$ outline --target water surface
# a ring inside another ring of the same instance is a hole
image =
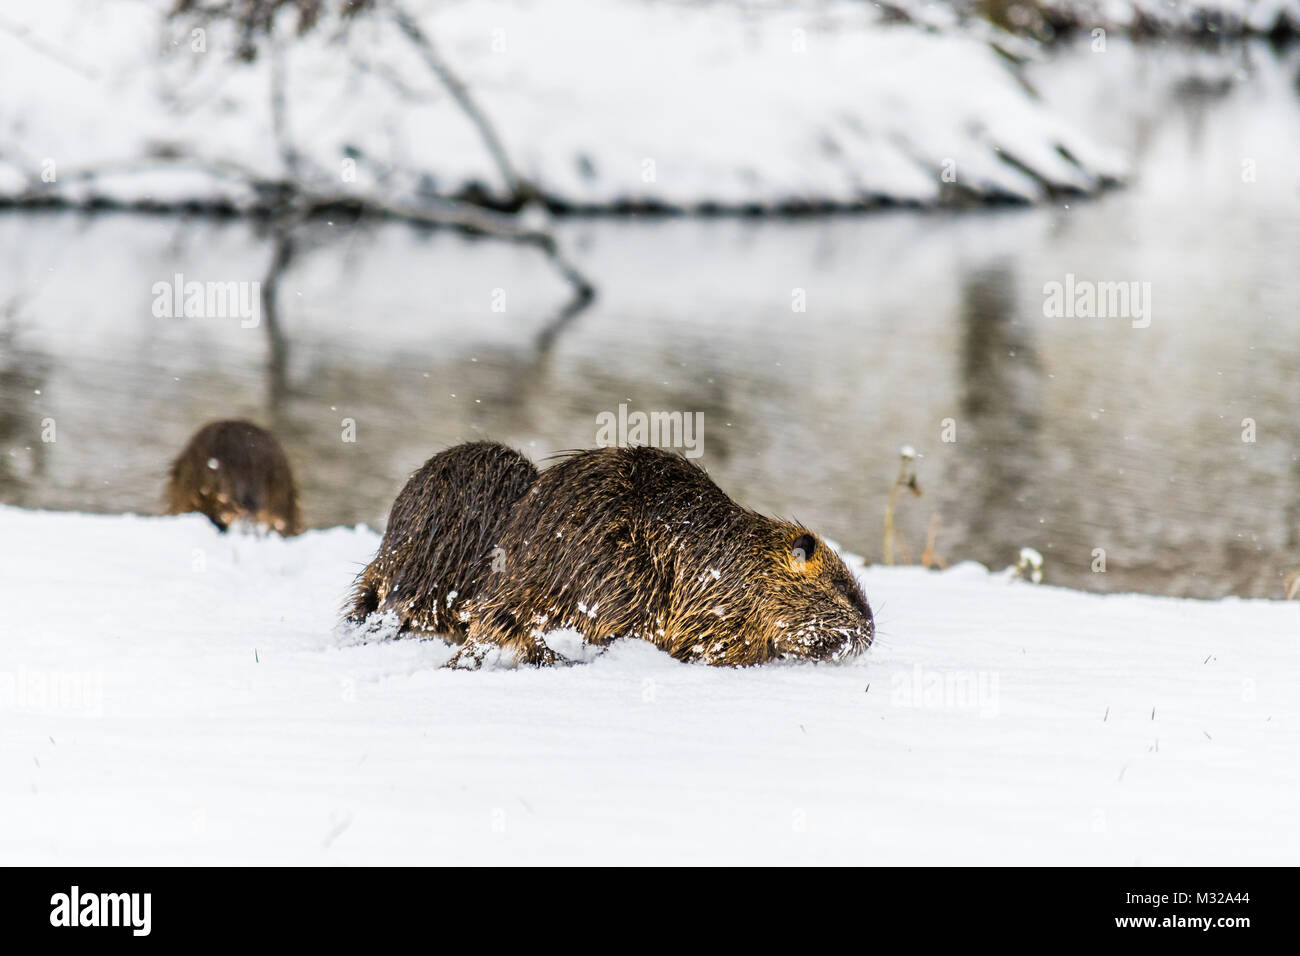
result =
[[[397,225],[315,222],[280,237],[253,223],[108,214],[30,213],[0,215],[0,501],[34,508],[157,512],[167,463],[197,426],[214,417],[249,416],[278,432],[299,472],[309,524],[382,524],[405,477],[436,449],[466,439],[492,436],[538,457],[595,443],[598,414],[628,408],[703,413],[702,465],[740,502],[804,522],[868,558],[880,558],[884,506],[903,444],[916,447],[922,497],[903,499],[897,521],[904,555],[915,560],[936,514],[939,555],[1005,567],[1025,545],[1044,553],[1046,581],[1075,587],[1199,596],[1281,596],[1283,574],[1300,565],[1300,194],[1300,53],[1253,44],[1210,53],[1114,45],[1107,55],[1070,51],[1032,73],[1046,98],[1134,159],[1134,182],[1097,200],[1065,200],[1031,209],[888,213],[801,221],[566,221],[556,229],[600,291],[593,306],[569,316],[569,291],[533,250]],[[248,329],[237,318],[157,318],[153,286],[180,273],[188,279],[271,283],[275,313]],[[1045,317],[1043,287],[1070,274],[1082,280],[1149,282],[1152,319]]]

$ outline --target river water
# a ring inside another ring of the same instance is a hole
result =
[[[568,289],[534,250],[394,224],[309,223],[284,242],[253,223],[98,213],[0,214],[0,501],[27,507],[156,513],[168,461],[194,429],[210,418],[246,416],[274,428],[296,465],[310,525],[366,523],[381,530],[389,504],[409,473],[435,450],[466,438],[495,437],[541,458],[558,450],[594,445],[601,413],[666,410],[702,415],[701,463],[734,498],[758,510],[798,519],[868,558],[880,559],[884,508],[904,444],[915,447],[921,496],[901,499],[897,519],[900,556],[916,560],[933,521],[940,556],[1004,567],[1027,545],[1044,554],[1046,582],[1100,591],[1134,590],[1182,596],[1281,596],[1284,574],[1300,565],[1300,50],[1251,45],[1208,51],[1113,44],[1107,53],[1068,49],[1030,72],[1045,100],[1132,159],[1132,181],[1094,200],[1064,199],[1034,208],[886,212],[811,220],[568,220],[555,227],[567,249],[600,289],[590,308],[568,315]],[[275,316],[178,319],[155,315],[156,284],[184,280],[274,283]],[[1121,316],[1046,314],[1050,283],[1125,282],[1140,295]]]

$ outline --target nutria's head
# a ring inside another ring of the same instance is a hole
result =
[[[779,657],[837,660],[867,649],[874,637],[874,618],[862,589],[837,553],[815,534],[799,526],[783,522],[774,522],[763,552],[768,568],[758,576],[758,618]]]
[[[738,509],[739,527],[718,536],[684,563],[696,575],[682,589],[689,625],[680,630],[701,636],[682,648],[690,657],[712,663],[746,665],[776,658],[812,660],[841,660],[868,648],[874,637],[874,619],[869,605],[857,582],[838,554],[814,533],[798,525]]]

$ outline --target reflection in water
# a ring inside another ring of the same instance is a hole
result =
[[[287,215],[266,225],[258,235],[271,245],[271,258],[260,284],[261,323],[267,338],[267,384],[266,415],[278,431],[292,430],[292,421],[286,416],[286,403],[290,396],[288,377],[290,341],[283,330],[281,288],[283,278],[298,257],[304,254],[303,237],[314,238],[307,251],[323,248],[338,256],[338,250],[330,249],[330,238],[312,232],[311,224],[298,215]],[[546,361],[559,338],[595,300],[595,290],[581,284],[544,322],[534,336],[531,348],[516,346],[494,352],[485,367],[510,370],[503,380],[504,390],[494,403],[500,407],[517,410],[529,402],[546,369]],[[344,258],[352,261],[357,236],[369,235],[371,228],[359,222],[350,223]]]
[[[382,524],[396,490],[431,452],[459,441],[489,436],[524,448],[534,459],[595,442],[597,414],[619,408],[704,413],[703,463],[726,490],[751,507],[804,521],[867,557],[879,557],[885,501],[903,443],[917,446],[924,499],[904,499],[898,523],[900,551],[919,556],[932,514],[942,515],[937,550],[947,558],[1006,567],[1024,545],[1044,552],[1049,583],[1187,594],[1277,594],[1284,571],[1294,566],[1300,420],[1290,414],[1300,362],[1264,316],[1298,290],[1285,284],[1266,292],[1256,322],[1220,323],[1221,299],[1137,335],[1126,323],[1045,321],[1038,291],[1063,252],[1079,263],[1090,231],[1058,228],[1050,209],[964,217],[889,216],[801,226],[733,223],[578,224],[603,294],[558,336],[546,334],[568,306],[567,292],[526,252],[393,226],[360,232],[316,222],[264,238],[246,227],[107,216],[72,234],[66,216],[0,218],[0,248],[66,248],[71,262],[102,262],[92,281],[47,282],[8,319],[0,345],[0,495],[6,503],[86,510],[157,512],[167,462],[199,424],[216,417],[247,417],[273,426],[297,467],[309,525]],[[154,281],[179,270],[187,275],[261,279],[265,329],[243,329],[237,321],[155,319],[146,294]],[[1280,269],[1252,251],[1223,274],[1224,298]],[[1232,427],[1250,409],[1260,418],[1262,441],[1245,451]],[[59,443],[40,445],[40,421],[57,419]],[[808,289],[808,313],[790,312],[790,288]],[[1175,255],[1156,287],[1185,274]],[[1107,549],[1107,574],[1091,572],[1097,547]],[[504,287],[507,312],[492,312],[492,293]],[[348,420],[356,423],[356,442],[343,439]],[[949,418],[957,441],[941,439]]]
[[[266,331],[268,348],[267,367],[268,392],[267,397],[268,418],[274,430],[283,431],[285,424],[283,406],[287,395],[288,341],[281,327],[279,307],[279,287],[281,277],[294,258],[294,243],[291,226],[284,225],[276,227],[271,237],[272,253],[271,261],[260,286],[261,320]]]
[[[0,501],[17,504],[29,504],[40,500],[36,492],[46,475],[47,444],[43,439],[44,426],[41,418],[32,413],[33,397],[38,395],[48,375],[50,359],[41,352],[18,349],[17,319],[21,301],[15,298],[0,308]]]
[[[1015,281],[1007,264],[998,263],[987,269],[971,272],[963,279],[960,315],[963,342],[961,347],[962,415],[953,422],[957,440],[971,445],[955,475],[948,479],[969,498],[969,506],[957,513],[965,522],[960,538],[969,544],[965,556],[994,567],[1015,562],[1015,553],[1008,553],[1007,541],[1031,542],[1037,538],[1036,477],[1043,472],[1038,451],[1043,368],[1032,346],[1030,327],[1016,317]]]

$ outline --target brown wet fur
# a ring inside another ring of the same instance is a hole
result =
[[[537,479],[537,470],[523,454],[491,441],[461,444],[431,457],[408,481],[393,504],[378,554],[357,580],[350,604],[349,619],[359,624],[371,615],[396,612],[401,631],[425,632],[463,641],[475,597],[494,566],[493,549],[515,502]]]
[[[296,535],[303,529],[297,491],[289,461],[278,441],[269,432],[247,421],[228,420],[208,423],[196,432],[172,464],[166,493],[167,514],[202,512],[223,532],[238,521],[246,521],[286,536]]]
[[[452,639],[465,641],[447,666],[475,668],[497,647],[519,663],[543,666],[559,661],[541,635],[558,628],[575,628],[589,643],[604,644],[619,636],[646,639],[679,660],[742,667],[778,659],[838,660],[869,647],[875,631],[871,610],[857,583],[837,554],[812,532],[799,525],[762,516],[734,503],[701,469],[683,457],[657,448],[601,448],[573,453],[540,474],[520,495],[500,491],[499,479],[461,474],[456,486],[467,490],[453,500],[435,488],[425,496],[419,533],[432,560],[410,551],[402,564],[411,575],[473,581],[461,619],[437,618]],[[468,552],[454,530],[468,522],[493,533],[475,537]],[[394,517],[414,503],[413,478],[394,506]],[[468,566],[440,557],[448,546],[472,560]],[[449,543],[428,540],[452,529]],[[482,558],[499,545],[494,566]],[[463,454],[460,446],[430,460]],[[405,523],[390,517],[389,534]]]

